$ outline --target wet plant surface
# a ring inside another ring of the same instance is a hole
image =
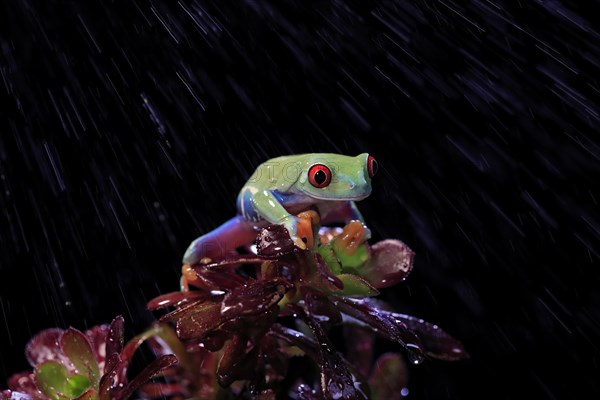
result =
[[[342,2],[159,0],[65,2],[17,0],[0,2],[0,140],[0,381],[32,368],[23,354],[29,340],[44,329],[73,327],[83,332],[124,315],[126,343],[176,306],[151,312],[145,306],[154,298],[177,290],[182,252],[191,239],[214,228],[235,214],[235,197],[257,164],[278,155],[325,152],[353,155],[368,151],[381,165],[371,196],[358,205],[373,235],[372,249],[386,239],[400,239],[416,254],[409,279],[377,289],[380,309],[415,316],[436,324],[464,344],[471,358],[458,362],[427,361],[407,367],[409,399],[599,398],[600,310],[598,183],[600,92],[598,82],[598,1],[346,1]],[[385,353],[409,354],[400,343],[378,337],[371,347],[350,354],[346,348],[365,331],[342,315],[344,324],[324,328],[335,350],[353,365],[374,365],[358,361],[372,357],[401,371],[406,367],[392,358],[377,359]],[[130,380],[156,357],[143,344],[132,360]],[[290,358],[290,366],[312,370],[317,364],[307,356]],[[241,279],[262,279],[251,273],[259,264],[247,264]],[[278,322],[285,329],[308,332],[294,326],[291,316]],[[342,275],[356,272],[349,268],[331,273],[346,284]],[[359,367],[362,377],[370,377],[370,369]],[[307,386],[302,396],[310,396],[314,387]],[[416,332],[412,319],[402,321]],[[370,273],[359,275],[369,284]]]
[[[187,267],[190,288],[160,296],[147,303],[150,310],[171,309],[153,327],[123,345],[123,318],[118,316],[110,325],[97,326],[84,333],[74,329],[47,329],[32,338],[26,349],[27,359],[35,370],[12,375],[2,396],[8,399],[79,399],[92,400],[127,399],[138,389],[143,397],[192,398],[204,399],[221,398],[390,399],[401,398],[407,382],[405,359],[411,364],[420,364],[428,357],[451,361],[463,360],[469,356],[461,344],[438,327],[417,318],[389,311],[389,306],[372,298],[380,292],[376,289],[404,281],[412,269],[414,253],[400,241],[388,240],[369,246],[367,242],[367,228],[359,221],[352,221],[343,228],[312,227],[317,236],[306,250],[294,246],[286,229],[280,225],[269,225],[258,234],[255,245],[256,253],[232,253],[223,259],[207,260]],[[135,351],[144,341],[149,341],[158,356],[135,377],[128,378],[128,367]],[[345,355],[338,351],[326,332],[337,326],[343,326],[348,339]],[[374,356],[374,335],[398,344],[398,352]],[[291,358],[308,357],[314,365],[312,370],[291,365]],[[315,212],[307,217],[319,221]],[[162,381],[150,381],[157,376],[164,377]]]

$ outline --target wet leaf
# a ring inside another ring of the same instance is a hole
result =
[[[67,379],[66,388],[66,394],[71,398],[76,398],[80,396],[90,388],[90,381],[88,377],[80,374],[76,374],[71,376]]]
[[[407,351],[409,359],[414,363],[419,363],[423,361],[424,357],[424,352],[422,344],[420,340],[415,333],[410,330],[400,319],[395,317],[392,313],[370,306],[367,301],[340,297],[336,304],[343,313],[353,317],[349,319],[344,318],[344,322],[357,323],[361,326],[371,329],[379,335],[383,337],[401,344]]]
[[[55,400],[69,398],[71,397],[67,397],[67,381],[69,373],[67,369],[61,364],[55,361],[47,361],[38,365],[37,365],[34,372],[36,385],[43,394]]]
[[[173,306],[180,307],[193,301],[200,300],[204,300],[210,297],[211,293],[199,291],[193,290],[195,291],[179,292],[173,292],[161,295],[153,299],[147,303],[147,308],[152,311]]]
[[[97,400],[98,398],[98,393],[93,389],[89,389],[78,397],[77,396],[76,400]]]
[[[176,323],[177,335],[183,340],[202,337],[210,331],[213,330],[223,323],[226,318],[221,313],[221,304],[209,302],[197,305],[187,313],[179,317]]]
[[[86,336],[81,332],[73,328],[68,328],[61,336],[60,341],[63,352],[67,355],[80,374],[87,376],[89,380],[88,387],[90,383],[93,387],[97,387],[100,378],[98,365],[91,346]],[[81,381],[73,383],[77,385],[81,383]]]
[[[109,328],[109,324],[103,324],[95,326],[90,329],[85,331],[84,333],[88,340],[90,344],[97,363],[99,365],[105,361],[106,351],[106,344]]]
[[[301,317],[309,326],[315,336],[315,340],[319,343],[318,350],[321,389],[324,397],[328,399],[368,399],[369,392],[368,387],[358,380],[358,378],[348,369],[347,365],[335,349],[324,331],[318,322],[303,310],[298,307],[298,312]]]
[[[419,336],[423,343],[427,355],[437,359],[452,361],[468,358],[469,356],[461,343],[445,332],[436,325],[432,324],[411,316],[395,313],[390,313],[397,319],[402,321]]]
[[[356,247],[355,252],[349,253],[334,246],[333,247],[334,251],[341,265],[342,270],[345,271],[351,272],[358,268],[362,267],[369,258],[369,247],[365,242]]]
[[[306,308],[312,317],[321,323],[326,323],[329,325],[336,325],[342,323],[342,318],[340,313],[334,305],[330,301],[328,297],[317,291],[303,286],[301,290],[303,298],[306,304]]]
[[[407,369],[402,357],[396,353],[384,353],[376,362],[369,380],[369,384],[373,400],[402,400],[401,391],[407,384]]]
[[[309,386],[305,384],[302,384],[297,387],[295,397],[293,397],[299,400],[322,400],[322,397],[319,392],[313,389]]]
[[[342,267],[338,258],[330,244],[323,244],[318,247],[318,252],[321,256],[326,264],[329,270],[332,274],[337,275],[342,272]]]
[[[319,253],[314,253],[314,260],[316,268],[317,275],[319,280],[315,282],[319,287],[321,289],[325,291],[332,291],[343,290],[343,283],[336,276],[331,273],[327,265]]]
[[[4,390],[0,391],[0,399],[3,400],[37,400],[35,396],[29,395],[31,394],[15,391],[7,390]],[[37,397],[41,397],[41,394]]]
[[[105,349],[106,357],[105,371],[110,370],[112,366],[110,356],[116,353],[118,354],[122,351],[124,342],[124,321],[122,316],[116,316],[110,324],[106,339],[106,345]]]
[[[127,399],[140,387],[154,377],[160,374],[165,369],[177,363],[177,357],[171,354],[162,356],[154,360],[137,375],[123,390],[118,392],[118,399]]]
[[[364,297],[375,296],[379,294],[379,291],[372,286],[366,281],[360,277],[356,275],[350,274],[341,274],[336,277],[342,282],[344,286],[343,290],[332,292],[332,294],[340,296],[355,297],[360,298]]]
[[[277,278],[269,281],[256,281],[252,283],[233,290],[227,294],[223,300],[221,307],[221,313],[224,318],[231,318],[243,315],[252,315],[262,313],[269,309],[280,301],[286,292],[294,286],[291,282],[282,278]]]
[[[34,398],[38,398],[42,396],[41,392],[39,390],[36,385],[35,381],[35,377],[32,372],[26,371],[28,372],[23,372],[12,375],[8,380],[8,387],[13,391],[18,393],[19,392],[26,393],[33,396]]]
[[[228,290],[236,288],[243,285],[247,282],[247,279],[239,275],[233,271],[216,268],[208,266],[196,266],[192,268],[196,274],[197,280],[194,284],[198,284],[201,287],[218,290]]]
[[[256,239],[257,254],[264,257],[271,258],[278,258],[293,252],[295,248],[294,242],[292,241],[286,228],[282,225],[274,224],[275,225],[270,225],[263,229],[258,235]]]
[[[259,350],[259,346],[253,346],[247,351],[247,339],[240,336],[234,336],[225,347],[222,358],[219,362],[217,370],[217,378],[220,385],[224,387],[228,387],[236,380],[245,379],[249,379],[257,373],[257,366]]]
[[[122,365],[120,355],[117,353],[113,353],[107,356],[107,361],[104,375],[100,379],[98,394],[100,400],[112,400],[110,391],[117,384],[119,365]]]
[[[378,242],[371,247],[371,254],[369,259],[364,266],[358,269],[358,273],[376,288],[383,288],[395,285],[400,282],[404,281],[412,270],[413,266],[414,253],[410,248],[400,241],[390,239]]]
[[[42,331],[35,335],[28,343],[25,351],[27,359],[32,367],[47,361],[55,361],[66,366],[72,370],[72,366],[70,360],[64,354],[60,348],[60,337],[63,332],[63,329],[51,328]]]

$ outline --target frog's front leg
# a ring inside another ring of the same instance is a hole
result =
[[[269,190],[260,190],[253,194],[252,201],[254,209],[259,215],[262,218],[273,224],[282,224],[288,231],[290,237],[298,247],[305,250],[306,246],[305,244],[298,236],[298,231],[299,219],[295,216],[290,214],[282,205],[277,197]]]
[[[246,220],[240,216],[236,216],[223,224],[214,230],[198,238],[191,243],[185,253],[183,260],[183,264],[194,264],[199,262],[204,258],[209,258],[213,260],[221,258],[229,251],[241,246],[249,244],[256,238],[257,232],[254,227],[254,224]]]

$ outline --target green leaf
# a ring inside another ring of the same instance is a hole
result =
[[[348,269],[355,269],[359,268],[368,260],[369,256],[369,251],[368,246],[364,243],[360,244],[353,253],[348,252],[346,248],[340,246],[336,246],[334,241],[334,245],[332,247],[336,256],[341,264],[342,270],[343,271],[348,273]]]
[[[360,298],[365,297],[375,296],[379,294],[378,290],[373,287],[366,281],[358,276],[351,274],[342,274],[336,276],[343,282],[344,286],[343,290],[337,292],[333,292],[333,294],[346,297],[356,297]]]
[[[94,388],[98,388],[99,380],[99,370],[97,362],[91,346],[88,340],[84,334],[78,330],[73,328],[70,328],[64,332],[60,339],[62,350],[69,358],[80,374],[85,375],[89,378],[90,385]]]
[[[72,398],[76,398],[82,395],[86,390],[90,389],[90,382],[87,376],[76,374],[67,379],[66,390],[68,395]]]
[[[342,268],[336,254],[332,248],[331,244],[324,244],[319,246],[318,252],[322,257],[331,273],[335,275],[342,273]]]
[[[68,392],[67,387],[68,370],[61,364],[54,361],[47,361],[37,366],[34,373],[37,386],[42,393],[54,400],[66,399],[70,398],[65,395]]]
[[[77,398],[76,400],[98,400],[98,393],[93,389],[89,389],[78,397]]]

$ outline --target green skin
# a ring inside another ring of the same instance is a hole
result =
[[[183,264],[195,264],[205,257],[213,259],[224,255],[227,251],[252,243],[258,231],[270,224],[282,224],[288,231],[292,240],[301,247],[303,242],[297,237],[298,219],[295,215],[303,211],[314,209],[319,213],[322,223],[347,222],[354,220],[364,221],[354,202],[364,199],[371,193],[371,179],[368,168],[369,155],[364,153],[354,157],[336,154],[320,153],[285,156],[274,158],[260,165],[240,191],[237,202],[238,215],[214,230],[194,240],[187,249],[183,259]],[[327,166],[331,172],[331,180],[327,186],[320,188],[314,186],[309,179],[309,172],[316,163]]]

